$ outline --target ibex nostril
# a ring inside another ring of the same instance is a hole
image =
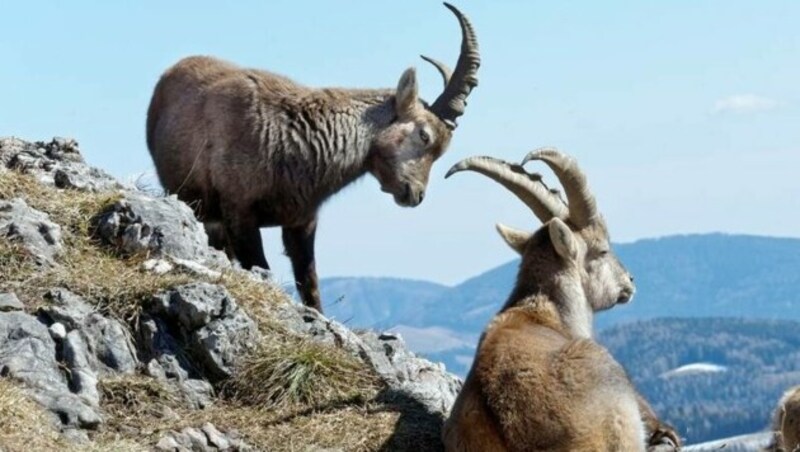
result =
[[[421,203],[423,200],[425,196],[425,191],[423,190],[419,192],[419,202]]]

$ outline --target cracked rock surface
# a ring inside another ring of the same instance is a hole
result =
[[[31,207],[23,200],[19,198],[9,200],[0,200],[0,236],[20,246],[33,256],[37,264],[48,266],[54,265],[56,256],[62,252],[61,233],[61,227],[51,221],[48,215]]]

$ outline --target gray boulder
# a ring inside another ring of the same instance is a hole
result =
[[[227,433],[223,433],[210,423],[205,423],[202,427],[198,428],[194,427],[187,427],[180,431],[170,431],[157,442],[155,449],[161,451],[186,451],[201,452],[224,451],[248,451],[254,449],[241,439],[237,432],[233,431]]]
[[[342,347],[362,359],[371,366],[393,392],[417,401],[431,413],[443,417],[447,416],[463,383],[458,377],[447,372],[441,363],[434,363],[419,357],[409,350],[400,336],[392,334],[380,334],[370,331],[354,332],[338,322],[328,319],[315,310],[300,305],[288,305],[278,307],[277,315],[289,330],[318,341]]]
[[[142,360],[147,363],[147,373],[156,378],[176,382],[191,406],[202,408],[210,403],[214,391],[208,382],[217,382],[230,377],[238,361],[258,343],[259,335],[255,322],[240,308],[224,287],[205,283],[194,283],[177,287],[158,294],[145,306],[145,313],[140,317],[138,344]]]
[[[128,330],[120,321],[103,316],[81,298],[65,289],[52,289],[46,294],[46,298],[50,303],[40,309],[40,314],[49,324],[63,324],[66,330],[65,351],[70,347],[75,348],[76,369],[86,366],[100,375],[119,374],[131,374],[135,372],[137,364],[135,348]]]
[[[21,172],[34,175],[43,184],[56,187],[96,192],[120,189],[124,186],[102,170],[86,165],[80,153],[77,142],[72,139],[56,137],[49,142],[29,142],[13,137],[0,138],[0,166],[14,169]]]
[[[196,262],[204,266],[220,268],[230,268],[230,262],[222,252],[209,247],[207,234],[202,224],[197,221],[191,209],[173,195],[168,197],[154,198],[142,193],[134,192],[126,192],[123,198],[96,216],[94,220],[96,236],[104,242],[127,254],[146,253],[153,257],[169,257]]]
[[[166,321],[158,317],[152,317],[146,313],[140,317],[137,342],[140,352],[140,357],[145,363],[145,373],[149,376],[175,386],[180,391],[189,407],[195,409],[201,409],[212,404],[214,391],[210,383],[202,379],[202,372],[194,365],[186,352],[182,343],[172,335]]]
[[[20,311],[24,310],[25,306],[21,302],[14,293],[0,293],[0,312]]]
[[[259,335],[255,322],[240,308],[224,287],[206,283],[191,283],[157,294],[147,308],[149,315],[165,319],[167,324],[174,326],[170,334],[179,341],[183,349],[193,357],[204,377],[214,382],[230,377],[237,361],[257,344]]]
[[[56,354],[57,348],[46,326],[33,316],[20,312],[0,313],[0,374],[23,382],[29,390],[32,397],[56,415],[64,425],[70,427],[95,428],[103,421],[98,411],[96,401],[74,393],[64,372],[60,369]]]
[[[47,214],[29,207],[25,201],[18,197],[9,201],[0,199],[0,240],[9,240],[20,245],[30,253],[39,265],[54,265],[56,256],[62,252],[61,231],[60,226],[52,222]]]

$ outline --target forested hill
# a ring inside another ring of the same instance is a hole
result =
[[[600,334],[599,339],[628,371],[637,386],[653,404],[657,413],[675,426],[692,443],[759,431],[768,426],[772,411],[781,395],[787,388],[800,383],[800,322],[722,318],[703,318],[685,319],[663,318],[614,327]]]

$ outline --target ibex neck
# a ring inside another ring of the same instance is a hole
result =
[[[525,302],[533,298],[544,299],[553,304],[557,311],[564,329],[575,338],[591,338],[593,334],[593,312],[580,285],[576,287],[570,284],[563,284],[570,279],[561,275],[549,278],[551,280],[545,283],[532,280],[523,281],[524,278],[519,278],[516,287],[509,297],[501,312]]]
[[[312,161],[317,162],[314,169],[317,189],[316,196],[320,202],[367,172],[367,162],[372,142],[376,134],[394,120],[393,92],[386,90],[368,90],[324,89],[315,93],[319,98],[320,104],[311,106],[318,109],[321,104],[323,112],[306,111],[309,127],[302,131],[303,135],[302,141],[308,144],[308,149],[313,155]]]

